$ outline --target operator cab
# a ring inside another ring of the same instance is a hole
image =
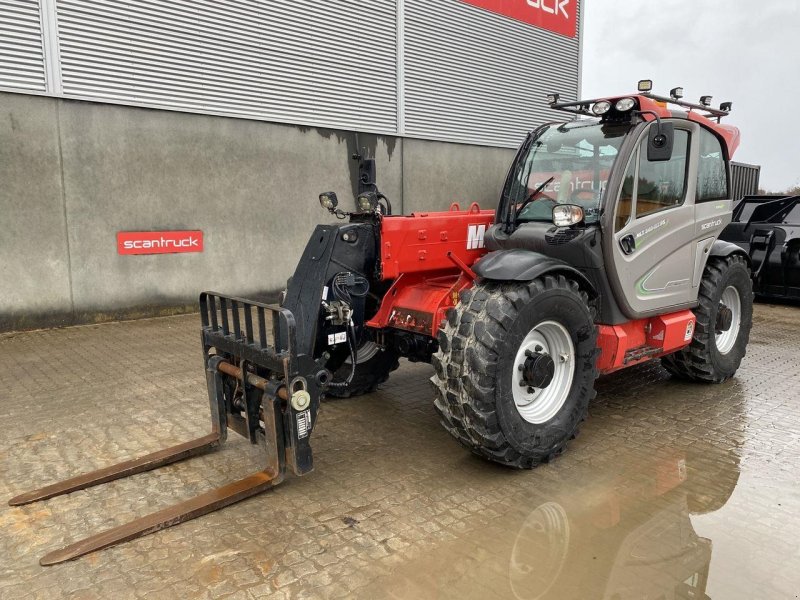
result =
[[[719,123],[731,111],[731,103],[723,103],[718,110],[710,107],[710,96],[702,96],[700,105],[682,101],[683,90],[675,87],[667,97],[652,95],[652,81],[641,81],[636,95],[563,103],[555,93],[547,97],[552,109],[573,114],[574,120],[547,124],[531,132],[521,146],[507,176],[493,226],[485,235],[486,247],[494,252],[475,265],[477,274],[488,279],[514,279],[517,272],[531,267],[519,263],[554,259],[576,268],[597,292],[600,323],[613,324],[649,317],[667,309],[693,308],[697,303],[699,281],[711,248],[722,229],[730,220],[731,210],[729,161],[739,142],[739,130]]]

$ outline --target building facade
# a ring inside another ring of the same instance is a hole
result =
[[[554,116],[543,101],[546,93],[558,91],[566,98],[579,96],[581,21],[579,0],[167,0],[0,0],[0,177],[6,183],[0,194],[7,234],[0,238],[0,328],[79,322],[128,314],[151,314],[191,305],[203,287],[236,294],[263,294],[279,290],[291,272],[314,223],[326,219],[315,203],[318,192],[334,188],[346,204],[356,187],[355,152],[376,157],[379,183],[398,213],[445,208],[453,202],[493,204],[514,151],[528,130]],[[203,252],[141,256],[121,253],[115,244],[119,231],[203,231]]]

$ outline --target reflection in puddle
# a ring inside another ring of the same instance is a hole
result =
[[[696,534],[691,522],[692,506],[698,513],[723,505],[733,491],[738,475],[736,460],[717,463],[729,467],[728,473],[716,473],[717,484],[726,481],[712,493],[696,469],[691,469],[683,453],[662,456],[648,464],[638,461],[636,470],[628,471],[600,486],[593,486],[591,498],[577,496],[557,502],[546,502],[535,509],[524,521],[511,550],[509,565],[509,583],[513,597],[523,600],[596,597],[617,600],[628,598],[704,598],[712,552],[712,542]],[[696,460],[708,464],[708,456]]]
[[[654,600],[706,598],[713,542],[696,534],[691,516],[714,512],[726,504],[739,480],[738,419],[728,411],[723,423],[717,423],[712,436],[686,435],[687,424],[676,419],[658,423],[652,432],[638,432],[634,443],[622,436],[597,443],[596,452],[582,452],[573,458],[568,456],[549,467],[516,478],[507,498],[490,517],[478,510],[446,531],[447,541],[437,543],[423,542],[389,574],[363,589],[360,597],[419,598],[513,598],[523,600],[588,598]],[[602,435],[598,427],[592,435]],[[736,385],[729,390],[736,396]],[[731,406],[739,404],[731,397]]]

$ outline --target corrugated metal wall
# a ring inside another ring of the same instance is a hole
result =
[[[46,91],[46,83],[40,8],[38,0],[0,0],[0,86],[15,90],[42,92]]]
[[[760,166],[731,162],[731,168],[732,184],[731,197],[734,201],[738,201],[745,196],[758,194],[760,175]]]
[[[530,128],[555,117],[544,102],[546,93],[559,92],[566,99],[575,99],[578,93],[579,71],[579,38],[568,38],[453,0],[405,0],[405,134],[409,136],[515,148]]]
[[[347,1],[277,0],[262,3],[243,0],[141,0],[123,3],[112,0],[58,0],[58,10],[64,95],[116,100],[131,100],[144,104],[261,118],[274,121],[386,132],[396,129],[395,3],[378,0]],[[381,40],[364,56],[359,55],[360,38],[355,34],[366,27],[368,14],[371,33]]]
[[[137,0],[0,0],[0,89],[40,92],[58,96],[244,117],[272,121],[503,147],[516,147],[527,129],[552,117],[543,100],[546,93],[557,90],[569,99],[577,94],[579,78],[579,37],[568,38],[453,0]]]

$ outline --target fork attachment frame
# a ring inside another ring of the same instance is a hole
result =
[[[207,292],[200,296],[203,351],[211,416],[212,431],[206,436],[16,496],[8,502],[14,507],[51,498],[151,470],[217,449],[225,442],[230,429],[264,448],[266,463],[262,471],[159,511],[84,539],[44,556],[39,564],[50,565],[74,559],[89,553],[140,537],[204,515],[274,487],[284,479],[287,469],[299,476],[313,471],[313,460],[309,438],[316,421],[320,398],[330,374],[308,356],[297,353],[296,326],[293,313],[283,308]]]

